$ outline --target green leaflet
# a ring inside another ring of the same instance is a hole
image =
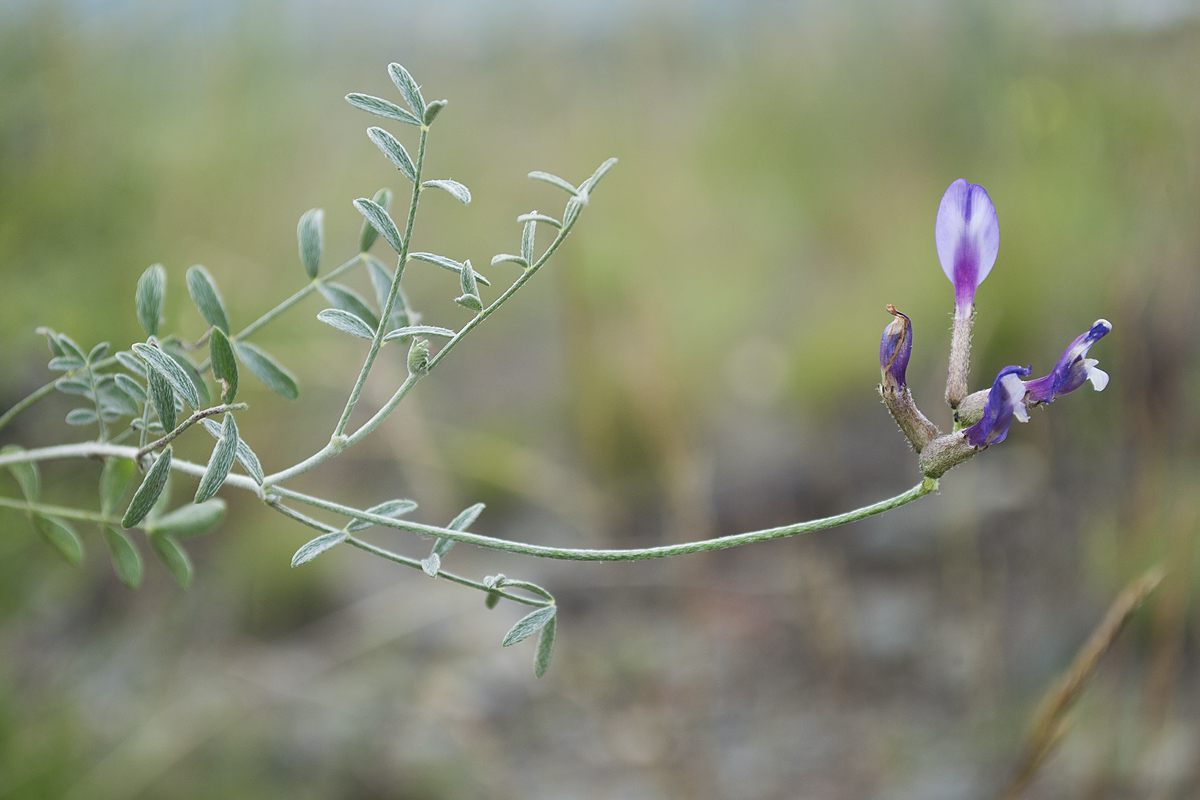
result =
[[[114,571],[120,581],[130,589],[137,589],[143,579],[144,571],[141,557],[135,546],[126,534],[119,529],[109,525],[101,525],[110,554]]]
[[[124,496],[135,470],[134,462],[129,459],[112,457],[105,460],[100,480],[99,488],[102,514],[107,517],[115,512]]]
[[[235,399],[238,387],[238,371],[236,359],[230,339],[218,328],[214,328],[210,334],[209,345],[210,357],[214,378],[225,387],[222,396],[223,403],[231,403]]]
[[[146,475],[130,503],[122,520],[122,527],[128,529],[140,523],[151,510],[166,485],[169,474],[172,457],[172,449],[169,445],[162,452]]]
[[[179,585],[186,590],[189,586],[192,578],[193,570],[191,562],[186,552],[171,536],[164,534],[159,534],[148,537],[152,548],[156,555],[172,574]]]
[[[217,441],[195,494],[194,503],[199,504],[211,498],[223,484],[231,469],[236,456],[238,437],[237,426],[231,413],[225,414],[221,438]]]
[[[300,260],[306,273],[310,279],[315,279],[318,274],[323,251],[323,217],[324,213],[322,209],[311,209],[303,214],[298,222],[297,233]]]
[[[166,274],[162,264],[154,264],[145,271],[138,281],[136,292],[136,308],[139,321],[146,333],[150,336],[157,336],[165,293],[166,281]]]
[[[84,553],[82,543],[75,531],[67,522],[56,517],[34,514],[33,519],[34,525],[40,535],[69,563],[74,566],[79,566],[82,562]]]
[[[299,395],[299,386],[294,376],[283,367],[271,356],[256,346],[246,342],[238,342],[233,345],[238,357],[251,373],[270,389],[285,398],[291,400],[297,399]]]
[[[200,399],[192,380],[182,366],[173,358],[158,347],[142,343],[134,343],[131,349],[153,370],[161,375],[175,392],[190,406],[194,409],[198,409],[202,406]]]
[[[230,328],[227,313],[214,281],[211,276],[203,266],[195,265],[186,272],[186,281],[189,293],[200,314],[208,324],[229,335]]]

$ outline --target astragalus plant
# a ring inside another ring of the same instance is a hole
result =
[[[68,561],[78,565],[85,555],[79,530],[85,527],[104,541],[119,580],[136,589],[143,577],[142,551],[146,545],[185,588],[193,568],[181,541],[217,526],[226,511],[219,491],[247,490],[273,509],[318,533],[293,556],[292,567],[301,566],[336,546],[347,545],[423,573],[483,592],[488,609],[505,600],[533,607],[502,639],[507,646],[537,634],[535,674],[546,672],[555,638],[558,606],[547,588],[498,574],[474,579],[444,569],[457,542],[534,557],[586,561],[632,561],[711,551],[836,527],[905,505],[936,490],[939,478],[951,467],[1006,439],[1012,420],[1029,421],[1028,408],[1050,403],[1090,380],[1098,390],[1108,381],[1087,350],[1112,327],[1101,319],[1073,342],[1048,376],[1029,381],[1030,369],[1014,366],[1002,369],[989,389],[968,393],[969,349],[976,289],[994,265],[1000,240],[996,212],[985,190],[960,179],[951,184],[936,215],[936,251],[954,287],[955,308],[946,398],[953,413],[953,429],[944,435],[917,407],[905,379],[913,338],[912,321],[889,305],[894,320],[885,328],[880,347],[881,396],[918,456],[922,481],[900,495],[827,518],[682,544],[636,549],[574,549],[511,541],[472,531],[485,507],[472,504],[443,527],[408,521],[416,501],[389,497],[365,510],[288,488],[290,480],[332,460],[373,433],[420,382],[545,266],[576,226],[603,176],[617,163],[610,158],[578,185],[541,171],[528,175],[568,195],[560,218],[535,211],[522,215],[518,252],[494,255],[490,279],[466,261],[409,249],[421,198],[427,190],[445,192],[466,205],[472,196],[462,183],[424,174],[430,134],[447,101],[426,102],[411,75],[397,63],[388,67],[403,104],[363,94],[348,94],[348,103],[416,136],[415,156],[384,127],[370,127],[366,134],[406,181],[408,205],[394,204],[390,189],[352,202],[364,218],[357,254],[324,273],[323,212],[314,208],[300,218],[297,230],[300,263],[306,280],[295,293],[241,329],[235,329],[211,275],[200,265],[186,271],[185,286],[209,330],[195,342],[161,328],[168,273],[158,264],[143,273],[132,304],[147,338],[114,352],[108,341],[82,347],[66,332],[42,329],[52,354],[47,369],[59,375],[0,416],[0,429],[37,401],[58,390],[80,400],[64,421],[88,434],[74,444],[25,449],[9,444],[0,453],[0,465],[11,471],[24,497],[0,496],[0,505],[27,512],[33,528]],[[254,334],[314,292],[330,304],[316,316],[334,332],[363,340],[365,354],[326,445],[302,461],[268,471],[251,448],[255,434],[238,429],[238,388],[248,373],[289,401],[299,397],[298,379],[253,341]],[[474,314],[458,331],[421,323],[402,290],[407,270],[434,267],[458,275],[456,303]],[[55,459],[101,460],[96,508],[50,506],[41,500],[38,463]],[[405,361],[408,376],[366,422],[353,429],[349,424],[373,367],[380,357]],[[174,458],[172,443],[183,434],[216,440],[205,465]],[[367,540],[373,526],[413,533],[410,556]],[[197,483],[193,501],[172,510],[166,486],[175,475]],[[354,269],[365,270],[374,289],[374,303],[336,280]],[[381,239],[396,254],[394,269],[372,253]],[[301,508],[316,509],[339,524],[318,520]],[[516,275],[502,291],[490,288],[515,270]],[[538,251],[538,229],[554,237]]]

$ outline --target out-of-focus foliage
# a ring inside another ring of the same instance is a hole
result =
[[[441,192],[427,195],[413,246],[477,264],[520,247],[516,214],[561,203],[557,191],[523,177],[538,168],[578,181],[609,154],[622,159],[557,262],[419,390],[378,439],[306,481],[362,506],[398,494],[419,498],[424,520],[443,523],[466,503],[486,499],[505,535],[561,543],[655,543],[759,527],[837,510],[909,484],[918,474],[872,393],[884,303],[896,303],[916,326],[910,384],[938,421],[952,297],[933,250],[933,218],[944,187],[960,176],[987,187],[1000,215],[1000,260],[976,299],[975,389],[1008,363],[1047,372],[1070,339],[1101,315],[1115,327],[1094,353],[1114,378],[1106,394],[1079,392],[1010,434],[1007,452],[948,477],[928,509],[847,533],[668,567],[548,568],[539,582],[566,588],[553,684],[530,689],[526,653],[489,652],[510,624],[351,553],[290,571],[289,559],[306,534],[234,495],[222,530],[194,549],[197,572],[190,594],[148,566],[144,590],[132,596],[95,557],[81,574],[62,565],[12,513],[0,514],[0,795],[118,797],[550,797],[603,785],[601,796],[792,796],[801,785],[838,787],[829,796],[968,796],[1002,773],[1030,705],[1125,578],[1158,559],[1178,566],[1090,706],[1054,786],[1195,787],[1194,764],[1170,782],[1151,768],[1198,738],[1184,670],[1194,670],[1197,508],[1197,306],[1200,284],[1200,27],[1188,20],[1149,29],[1052,25],[1005,10],[947,3],[919,11],[861,3],[798,12],[766,5],[743,17],[665,16],[587,37],[513,23],[487,36],[372,25],[369,10],[324,32],[319,20],[225,8],[215,22],[34,8],[0,15],[0,408],[47,380],[42,324],[85,342],[139,339],[133,287],[146,265],[162,261],[171,276],[165,315],[203,332],[183,287],[186,268],[202,263],[220,285],[234,328],[249,321],[306,280],[296,255],[295,222],[307,208],[325,207],[325,259],[336,264],[356,252],[360,219],[349,200],[406,186],[366,137],[364,115],[340,99],[351,90],[391,96],[381,64],[400,59],[424,82],[426,98],[447,96],[426,172],[470,186],[469,208]],[[319,448],[342,402],[357,345],[315,321],[316,300],[264,332],[263,340],[300,374],[307,395],[293,406],[246,380],[239,426],[270,470]],[[428,325],[462,324],[447,272],[414,264],[412,302]],[[57,406],[29,413],[11,433],[25,447],[67,437]],[[55,465],[44,482],[67,503],[72,480],[91,465]],[[495,573],[497,559],[457,547],[449,558]],[[367,395],[376,405],[405,370],[401,358]],[[1134,757],[1106,759],[1123,730]]]

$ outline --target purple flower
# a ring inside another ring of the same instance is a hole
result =
[[[940,203],[935,225],[935,240],[938,256],[944,272],[954,285],[956,309],[956,317],[966,318],[970,317],[976,290],[992,269],[998,253],[999,237],[998,220],[995,209],[986,191],[980,186],[968,183],[965,179],[958,179],[949,186]]]
[[[1050,374],[1041,378],[1025,382],[1029,403],[1048,403],[1079,388],[1086,381],[1090,381],[1098,392],[1108,385],[1109,375],[1095,366],[1099,361],[1086,357],[1092,345],[1112,330],[1112,324],[1103,318],[1093,323],[1089,330],[1075,339],[1066,350]]]
[[[1022,379],[1030,374],[1030,367],[1008,366],[1000,371],[988,395],[980,421],[965,430],[964,435],[967,442],[974,447],[979,448],[1004,441],[1014,416],[1021,422],[1027,422],[1029,417],[1025,404],[1026,387]]]
[[[912,344],[912,331],[911,322],[907,316],[897,311],[893,305],[888,304],[885,309],[896,318],[884,329],[880,346],[880,363],[884,383],[895,388],[904,388],[906,384],[906,369],[910,356]]]

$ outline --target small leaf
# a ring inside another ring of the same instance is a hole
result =
[[[214,328],[210,335],[209,344],[210,356],[214,378],[225,387],[222,396],[223,403],[232,403],[236,396],[238,387],[238,371],[236,359],[230,339],[218,328]]]
[[[378,317],[361,296],[346,286],[336,283],[322,283],[319,288],[320,293],[335,307],[356,316],[370,327],[373,334],[378,325]]]
[[[65,394],[92,397],[92,386],[90,381],[85,378],[76,378],[65,377],[58,379],[55,383],[55,388]]]
[[[33,519],[36,530],[49,544],[57,550],[67,562],[74,566],[79,566],[82,562],[84,554],[82,542],[71,526],[65,521],[58,518],[34,513]]]
[[[584,181],[579,188],[579,194],[583,197],[585,202],[587,197],[604,176],[618,161],[616,158],[609,158],[599,166],[593,175]]]
[[[253,375],[271,390],[287,399],[294,400],[299,397],[299,388],[295,378],[268,354],[256,346],[246,342],[238,342],[233,345],[237,356]]]
[[[131,351],[119,351],[114,355],[119,364],[128,371],[142,378],[146,378],[146,368],[143,362],[136,357]]]
[[[303,214],[298,222],[297,233],[300,259],[307,275],[311,279],[315,279],[318,275],[323,249],[323,217],[324,213],[322,209],[310,209]]]
[[[100,381],[99,396],[102,413],[107,422],[111,416],[114,420],[126,416],[137,416],[140,412],[138,402],[121,388],[113,376],[106,376]],[[136,389],[140,392],[140,386],[135,385]],[[132,383],[131,379],[125,379]]]
[[[363,320],[351,313],[338,309],[326,309],[318,313],[317,319],[339,330],[365,340],[373,340],[374,332]]]
[[[500,263],[508,262],[515,263],[525,268],[529,268],[529,262],[524,258],[520,256],[509,254],[496,254],[491,260],[491,265],[496,265]]]
[[[529,213],[518,216],[517,221],[522,223],[532,221],[548,224],[557,229],[561,229],[562,223],[552,217],[534,211]]]
[[[381,117],[407,123],[419,127],[422,121],[408,111],[386,100],[372,96],[358,93],[347,94],[345,99],[352,105],[360,109]]]
[[[403,247],[399,232],[394,222],[383,208],[373,201],[365,198],[359,198],[354,201],[354,206],[396,252],[400,253]]]
[[[478,517],[485,507],[484,503],[478,503],[460,512],[447,527],[452,530],[465,531]],[[440,558],[446,555],[455,544],[455,540],[439,536],[435,543],[430,558],[436,559],[439,566],[434,568],[431,574],[427,568],[425,571],[435,577],[440,565]]]
[[[480,298],[476,295],[469,295],[465,294],[455,299],[456,303],[461,306],[477,313],[482,312],[483,307]]]
[[[429,369],[429,345],[428,340],[414,338],[410,347],[407,359],[407,366],[410,374],[419,375],[427,374]]]
[[[433,187],[442,189],[447,192],[464,205],[468,205],[471,200],[471,196],[470,192],[466,186],[454,180],[439,180],[426,181],[422,183],[422,187]]]
[[[313,539],[297,550],[292,559],[291,564],[293,568],[309,562],[333,547],[345,541],[350,535],[347,531],[337,531],[324,534]]]
[[[501,599],[499,592],[490,589],[485,597],[485,607],[489,610],[494,609]]]
[[[174,394],[169,383],[157,370],[150,370],[148,377],[148,386],[153,405],[164,430],[174,429],[177,421],[177,413]]]
[[[388,68],[389,75],[416,116],[420,119],[424,118],[426,107],[418,87],[406,69],[398,63],[391,63]]]
[[[538,641],[534,665],[535,677],[539,678],[543,677],[547,670],[551,659],[556,633],[557,618],[553,617],[542,629]]]
[[[572,197],[566,204],[563,220],[564,228],[573,225],[579,216],[581,212],[584,202],[577,197]]]
[[[502,646],[507,647],[522,641],[540,630],[555,617],[557,609],[554,605],[539,607],[521,619],[508,631],[502,642]]]
[[[577,188],[565,180],[555,175],[540,171],[529,172],[527,177],[537,180],[549,183],[563,189],[573,196],[577,194]]]
[[[178,538],[196,536],[207,532],[217,525],[223,518],[226,508],[225,501],[219,498],[212,498],[199,504],[186,504],[148,523],[143,526],[147,533],[153,535],[168,535]]]
[[[248,474],[257,483],[261,486],[265,478],[261,463],[256,455],[239,434],[236,457]],[[215,439],[220,439],[222,434],[222,427],[210,419],[206,419],[201,421],[206,430]]]
[[[409,254],[409,260],[418,260],[433,264],[454,272],[461,274],[463,264],[443,256],[424,252],[418,252]],[[484,276],[475,271],[474,276],[476,280],[486,286],[491,286],[490,282]]]
[[[522,257],[528,265],[534,262],[533,253],[534,255],[536,221],[530,220],[524,223],[522,239]]]
[[[93,347],[87,356],[87,362],[94,365],[103,359],[107,354],[111,345],[107,342],[102,342]]]
[[[65,334],[57,334],[58,343],[63,347],[65,355],[86,363],[87,357],[79,346]]]
[[[189,376],[184,370],[172,357],[155,346],[135,342],[132,346],[135,353],[152,369],[165,379],[172,389],[194,409],[199,409],[201,404],[197,391]]]
[[[457,334],[454,331],[444,328],[434,326],[419,325],[415,326],[408,326],[391,331],[384,336],[383,341],[386,342],[405,338],[416,335],[433,335],[451,338]]]
[[[197,504],[204,502],[213,496],[223,484],[233,465],[236,455],[238,436],[237,428],[232,414],[226,412],[221,438],[217,441],[200,482],[193,502]]]
[[[126,492],[135,470],[135,464],[131,459],[112,457],[105,460],[99,484],[99,490],[101,502],[101,509],[103,516],[108,517],[118,508]]]
[[[143,403],[147,401],[148,397],[145,389],[134,379],[122,373],[118,373],[114,377],[116,387],[138,403]]]
[[[368,221],[364,220],[360,233],[360,237],[359,244],[360,252],[365,253],[372,247],[379,233],[375,229]],[[392,193],[390,189],[382,188],[373,196],[373,201],[378,205],[386,212],[389,210],[392,200]]]
[[[190,380],[202,405],[208,405],[212,399],[211,393],[205,380],[195,365],[178,345],[170,341],[164,341],[160,343],[162,350],[175,361],[178,366],[186,373]]]
[[[200,314],[208,324],[229,335],[230,327],[225,307],[211,276],[203,266],[195,265],[186,272],[186,281],[189,293]]]
[[[385,307],[392,287],[393,275],[378,259],[368,255],[367,260],[368,273],[377,299],[378,305],[381,310]],[[388,323],[389,328],[401,327],[410,323],[410,314],[406,295],[401,287],[397,291]]]
[[[84,361],[73,356],[65,355],[67,356],[57,356],[51,359],[48,363],[48,368],[55,371],[71,371],[83,369],[86,365]]]
[[[162,563],[166,566],[180,586],[186,590],[189,586],[192,578],[193,570],[190,560],[185,550],[169,535],[160,534],[148,537],[153,550]]]
[[[470,295],[478,297],[479,293],[473,268],[471,268],[469,258],[464,264],[463,268],[460,272],[460,283],[462,291],[464,295]]]
[[[18,484],[27,502],[36,503],[40,496],[40,472],[36,462],[30,461],[16,463],[8,465],[8,469]],[[0,455],[22,452],[23,448],[13,444],[9,444],[0,449]]]
[[[165,293],[166,277],[165,271],[161,264],[154,264],[145,271],[138,282],[136,292],[136,302],[137,314],[140,324],[149,336],[157,336]]]
[[[70,411],[66,416],[65,420],[68,425],[77,426],[86,426],[97,422],[98,418],[95,410],[91,408],[78,408]]]
[[[424,573],[431,577],[436,578],[441,567],[440,557],[437,553],[433,553],[421,561],[421,566]]]
[[[427,106],[424,113],[424,122],[426,126],[430,126],[442,109],[447,105],[448,101],[443,99],[431,102]]]
[[[452,530],[461,531],[466,531],[477,519],[486,507],[485,503],[477,503],[461,511],[447,527]]]
[[[418,507],[415,501],[404,499],[396,499],[382,503],[365,510],[368,513],[386,517],[397,518],[414,510]],[[346,527],[346,531],[351,533],[366,530],[376,524],[369,521],[354,519]]]
[[[165,486],[152,506],[142,523],[136,526],[145,530],[146,526],[151,525],[165,514],[168,506],[170,505],[172,498],[172,476],[168,474]]]
[[[120,581],[130,589],[137,589],[142,581],[144,573],[142,561],[139,552],[125,533],[119,529],[109,525],[101,525],[110,553],[114,572]]]
[[[122,520],[122,527],[128,529],[138,524],[146,517],[166,486],[172,459],[172,448],[168,445],[158,457],[154,464],[146,474],[129,505]]]
[[[38,327],[35,332],[46,337],[48,346],[53,357],[57,357],[66,355],[65,351],[58,339],[58,334],[51,329],[44,327]]]
[[[416,169],[409,155],[401,143],[387,131],[378,127],[370,127],[367,132],[369,137],[386,157],[412,182],[417,181]]]

